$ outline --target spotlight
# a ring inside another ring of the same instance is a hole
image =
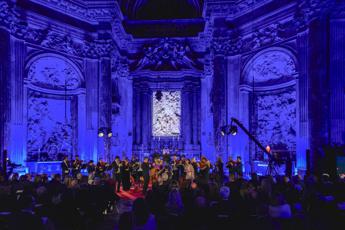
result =
[[[113,134],[111,129],[106,130],[108,131],[108,134],[107,134],[109,138],[112,137]]]
[[[98,129],[98,135],[99,137],[103,137],[105,136],[109,137],[109,138],[113,136],[113,134],[111,128],[102,127]]]
[[[228,135],[228,126],[222,126],[221,129],[221,135],[223,136]]]
[[[104,135],[104,133],[103,128],[99,128],[98,131],[98,135],[99,137],[103,137]]]
[[[230,129],[230,133],[235,136],[236,135],[238,130],[237,126],[233,125],[231,125]]]

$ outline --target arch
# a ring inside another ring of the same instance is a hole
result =
[[[242,74],[241,85],[252,85],[254,80],[255,86],[267,86],[285,84],[285,83],[296,79],[298,65],[297,64],[297,60],[294,54],[289,50],[285,48],[279,47],[271,47],[263,50],[254,55],[245,65]]]
[[[44,53],[35,56],[29,60],[26,66],[26,80],[35,86],[46,89],[61,90],[65,90],[65,82],[66,84],[66,90],[74,90],[83,87],[84,83],[84,78],[82,73],[75,63],[70,60],[64,56],[52,53]]]

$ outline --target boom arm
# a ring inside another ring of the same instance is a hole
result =
[[[271,155],[261,143],[248,131],[240,121],[235,118],[234,119],[232,116],[231,121],[237,124],[245,133],[252,141],[254,141],[255,144],[269,156],[270,159],[271,157]]]

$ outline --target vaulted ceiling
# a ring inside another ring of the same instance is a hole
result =
[[[126,31],[136,37],[182,37],[195,36],[204,30],[204,21],[202,16],[204,0],[117,0],[121,8],[123,14],[125,18],[123,24]]]
[[[134,20],[149,20],[172,19],[183,19],[200,18],[202,14],[203,4],[203,0],[118,0],[122,9],[123,13],[127,19]]]

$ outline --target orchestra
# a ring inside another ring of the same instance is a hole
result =
[[[115,186],[115,191],[120,193],[122,185],[122,191],[129,191],[132,186],[137,191],[141,188],[144,195],[147,192],[149,185],[156,186],[162,186],[167,184],[171,181],[175,181],[180,184],[186,181],[190,183],[198,182],[207,184],[211,175],[219,182],[224,181],[224,168],[228,168],[229,177],[241,178],[243,175],[242,169],[243,165],[239,155],[235,161],[230,156],[224,167],[221,157],[218,158],[214,165],[203,155],[199,161],[194,157],[189,159],[182,155],[180,156],[176,154],[171,155],[165,154],[161,156],[158,153],[150,157],[144,157],[142,162],[134,155],[130,161],[126,156],[122,161],[118,155],[111,163],[105,162],[101,157],[96,165],[92,160],[85,163],[76,155],[74,160],[69,160],[66,155],[61,164],[62,174],[63,178],[68,177],[78,178],[84,168],[84,173],[88,174],[90,181],[97,177],[102,178],[111,173]]]

